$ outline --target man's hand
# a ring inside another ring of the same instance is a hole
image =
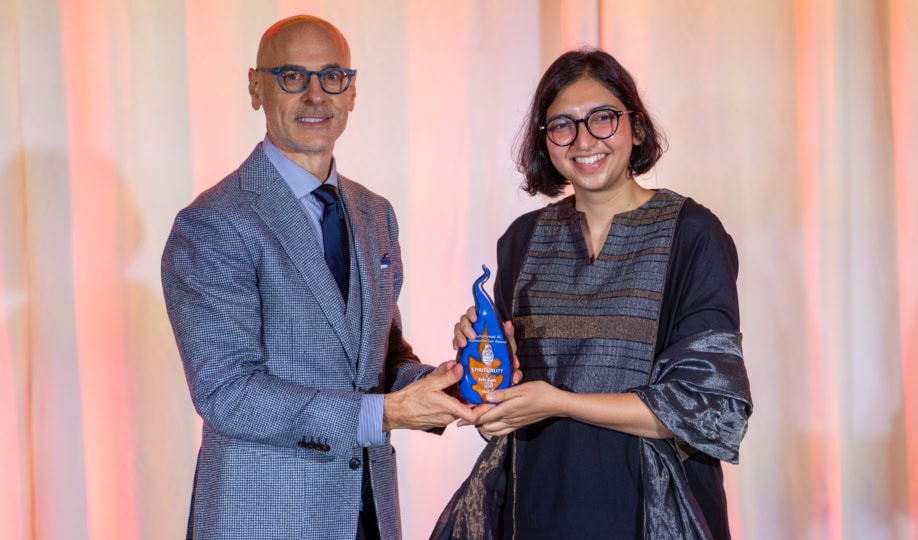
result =
[[[424,430],[446,426],[458,418],[468,422],[473,422],[477,416],[468,405],[446,394],[444,390],[455,384],[462,378],[463,369],[454,359],[443,363],[425,377],[412,383],[401,390],[384,395],[383,430],[388,432],[394,429],[409,429]]]

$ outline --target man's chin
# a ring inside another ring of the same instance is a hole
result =
[[[327,137],[316,137],[302,138],[282,146],[277,146],[285,155],[294,154],[320,154],[333,151],[335,139]]]

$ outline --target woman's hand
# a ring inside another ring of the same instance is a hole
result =
[[[466,313],[462,315],[454,327],[454,334],[452,342],[453,349],[458,351],[462,347],[466,346],[468,341],[477,337],[477,335],[473,327],[473,323],[477,321],[477,313],[475,307],[471,305]],[[514,335],[514,328],[511,321],[503,322],[503,330],[504,336],[509,346],[509,351],[511,356],[512,368],[511,384],[517,384],[523,379],[523,374],[520,368],[519,358],[516,355],[517,348]]]
[[[673,433],[658,419],[644,402],[633,392],[602,394],[580,394],[559,389],[543,381],[531,381],[508,388],[491,392],[487,399],[498,404],[482,405],[473,409],[479,431],[486,436],[510,434],[521,428],[551,417],[570,418],[606,429],[610,429],[641,437],[661,439],[674,437]]]
[[[542,381],[534,381],[491,392],[487,399],[498,404],[486,404],[473,409],[478,416],[477,425],[482,434],[488,436],[509,434],[522,427],[533,424],[549,417],[562,416],[562,407],[568,393]]]
[[[468,343],[469,340],[473,339],[478,336],[472,326],[477,320],[477,313],[475,307],[471,305],[466,313],[462,315],[454,327],[454,334],[452,343],[453,349],[457,351]]]

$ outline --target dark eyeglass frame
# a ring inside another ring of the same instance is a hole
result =
[[[326,94],[335,95],[346,92],[349,88],[356,73],[356,70],[342,67],[330,67],[317,71],[311,71],[299,66],[289,65],[272,68],[255,68],[255,72],[267,73],[271,73],[275,75],[278,85],[284,92],[294,94],[302,93],[308,89],[312,76],[316,74],[321,88]],[[288,71],[295,71],[303,74],[306,82],[301,90],[295,91],[287,89],[281,77],[281,74]],[[323,80],[323,76],[331,72],[342,72],[347,77],[343,87],[340,91],[329,91],[325,86]]]
[[[604,140],[613,137],[617,132],[621,124],[621,117],[625,114],[632,114],[635,112],[628,110],[623,111],[615,109],[611,107],[602,107],[592,111],[582,118],[576,119],[569,115],[564,114],[554,116],[546,121],[544,125],[538,127],[554,145],[561,147],[566,147],[572,145],[577,139],[579,135],[579,124],[583,124],[590,135],[598,140]],[[548,125],[558,119],[565,119],[573,123],[574,127],[574,135],[570,142],[561,145],[552,138],[551,133],[548,129]],[[615,117],[615,127],[609,135],[601,137],[594,134],[589,125],[589,121],[596,113],[612,113]]]

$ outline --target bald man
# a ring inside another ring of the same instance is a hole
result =
[[[319,539],[401,538],[394,451],[389,442],[392,429],[437,430],[459,418],[474,423],[472,409],[443,392],[459,380],[463,369],[451,360],[434,367],[422,365],[403,336],[397,300],[404,279],[396,219],[390,202],[340,174],[332,152],[356,100],[356,76],[346,38],[331,24],[315,17],[297,16],[278,21],[265,32],[259,44],[256,67],[249,70],[248,87],[252,108],[264,111],[267,134],[238,169],[201,195],[177,215],[161,261],[164,295],[194,404],[204,424],[194,483],[187,537],[204,539],[315,538]]]

